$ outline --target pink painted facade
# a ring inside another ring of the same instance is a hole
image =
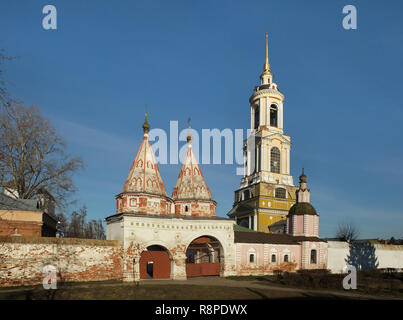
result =
[[[244,243],[236,243],[236,274],[241,275],[260,275],[273,274],[274,271],[279,270],[290,272],[294,272],[300,269],[326,269],[327,261],[327,242],[313,242],[305,241],[294,245],[286,244],[268,244],[258,243],[254,244]],[[316,262],[311,261],[311,250],[316,250]]]
[[[287,217],[287,234],[274,235],[251,232],[242,232],[235,236],[236,253],[236,270],[237,274],[248,274],[259,275],[270,274],[277,270],[292,272],[301,269],[327,269],[327,242],[318,238],[319,218],[314,207],[309,203],[310,199],[310,190],[306,188],[306,177],[303,173],[300,177],[300,188],[296,191],[297,199],[296,204],[292,206]]]

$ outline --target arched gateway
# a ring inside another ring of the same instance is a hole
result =
[[[162,246],[158,245],[150,245],[146,250],[141,253],[139,264],[140,264],[140,279],[171,279],[172,261],[172,257],[170,253],[167,249]]]
[[[222,245],[217,239],[211,236],[200,236],[191,242],[187,248],[186,253],[186,273],[187,277],[208,276],[220,275],[222,263],[224,258]]]

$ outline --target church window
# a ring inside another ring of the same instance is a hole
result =
[[[273,147],[272,149],[271,147],[271,155],[270,153],[271,159],[270,158],[271,165],[271,172],[276,173],[280,173],[280,151],[277,147]]]
[[[249,261],[250,263],[254,263],[255,261],[255,255],[254,254],[250,254],[249,257]]]
[[[311,250],[311,264],[316,264],[317,262],[317,251],[315,250]]]
[[[276,255],[274,254],[272,254],[271,258],[271,262],[274,263],[276,262]]]
[[[250,191],[249,190],[245,190],[244,193],[244,200],[248,200],[250,197]]]
[[[289,262],[289,257],[287,253],[284,257],[284,262]]]
[[[275,191],[275,197],[280,198],[284,198],[285,200],[286,196],[286,189],[284,188],[276,188]]]
[[[270,107],[270,126],[278,127],[278,109],[276,105],[274,104],[273,103]]]
[[[260,118],[260,112],[259,105],[257,105],[255,106],[254,119],[254,127],[256,130],[259,126]]]

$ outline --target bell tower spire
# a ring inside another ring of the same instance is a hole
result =
[[[263,73],[265,74],[270,73],[270,67],[268,53],[268,33],[266,30],[266,56],[264,68],[264,72]]]
[[[260,77],[261,81],[261,85],[269,85],[272,83],[273,79],[273,75],[270,71],[269,57],[268,50],[268,33],[266,30],[266,50],[265,63],[263,68],[263,72]]]

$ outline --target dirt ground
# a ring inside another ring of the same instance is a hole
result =
[[[329,300],[346,299],[377,299],[403,299],[403,294],[393,295],[371,295],[356,291],[337,290],[312,288],[299,288],[275,285],[256,277],[243,277],[242,280],[214,277],[205,277],[201,278],[192,278],[184,281],[170,280],[144,280],[137,284],[116,281],[60,284],[56,290],[44,290],[41,285],[28,287],[6,288],[0,288],[0,300],[7,300],[108,300],[200,300],[277,299],[325,299]]]

